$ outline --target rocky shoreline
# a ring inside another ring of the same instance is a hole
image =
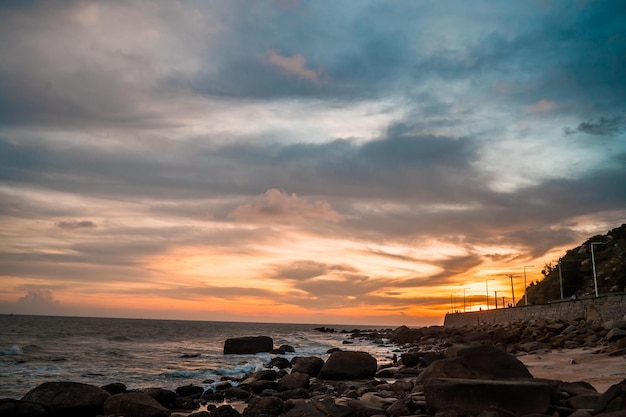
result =
[[[366,339],[374,343],[389,342],[397,346],[395,358],[387,363],[379,363],[367,353],[345,349],[332,352],[326,361],[318,357],[295,357],[290,361],[277,355],[298,347],[285,346],[275,349],[269,344],[271,351],[277,354],[266,366],[265,370],[251,374],[239,380],[222,380],[213,389],[205,391],[201,386],[182,386],[173,391],[159,388],[129,390],[122,382],[101,387],[73,382],[51,382],[40,385],[20,399],[0,399],[0,417],[34,416],[115,416],[138,417],[182,416],[197,417],[301,417],[332,417],[413,416],[460,417],[469,416],[492,417],[528,416],[577,417],[626,417],[626,379],[617,382],[601,393],[585,380],[586,374],[572,381],[535,377],[519,358],[523,355],[544,355],[556,350],[591,349],[595,355],[622,359],[619,366],[626,367],[626,320],[601,322],[581,320],[550,322],[536,321],[494,325],[487,324],[457,328],[435,326],[413,330],[404,326],[394,329],[350,332],[347,339]],[[239,353],[268,348],[268,336],[225,341],[225,354],[234,349]],[[335,329],[323,327],[315,330],[331,333]]]

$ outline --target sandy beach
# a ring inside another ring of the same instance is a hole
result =
[[[569,382],[584,381],[589,383],[599,392],[603,392],[611,386],[626,379],[626,356],[610,356],[606,353],[601,353],[600,349],[582,348],[574,349],[555,349],[550,352],[517,356],[518,359],[524,363],[535,378],[543,378],[559,380]]]

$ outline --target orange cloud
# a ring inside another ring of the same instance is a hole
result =
[[[253,222],[260,221],[273,221],[283,223],[298,223],[310,218],[338,222],[339,216],[330,206],[328,202],[321,200],[310,202],[300,198],[294,193],[290,195],[279,190],[275,189],[270,189],[254,202],[237,207],[230,215],[231,218]]]
[[[287,73],[305,79],[316,82],[320,81],[319,77],[322,73],[322,70],[313,70],[306,67],[306,60],[303,55],[299,54],[294,55],[291,57],[282,56],[276,50],[270,50],[262,57],[262,61],[278,68]]]

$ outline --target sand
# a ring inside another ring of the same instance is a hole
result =
[[[516,357],[527,366],[531,374],[536,378],[545,378],[569,382],[584,381],[589,383],[599,392],[605,392],[609,387],[626,379],[626,356],[610,356],[606,353],[599,353],[599,349],[579,348],[571,349],[553,350],[547,353],[543,353],[523,355]]]

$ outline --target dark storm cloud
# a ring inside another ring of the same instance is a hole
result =
[[[578,132],[592,135],[605,136],[615,136],[626,132],[626,122],[621,114],[611,117],[602,117],[597,121],[582,122],[574,129],[567,127],[563,130],[567,136]]]
[[[390,126],[387,137],[364,143],[347,140],[336,140],[332,142],[317,144],[273,145],[267,146],[263,145],[239,144],[228,146],[217,151],[216,155],[235,161],[247,170],[263,171],[279,188],[300,190],[304,193],[363,197],[372,196],[401,198],[412,195],[427,198],[437,193],[442,200],[455,199],[453,194],[464,193],[464,189],[477,187],[471,182],[478,181],[479,173],[470,165],[477,157],[477,143],[469,139],[440,136],[416,135],[409,133],[406,124]],[[262,181],[262,177],[251,175],[251,184]],[[259,184],[256,189],[267,188]],[[283,174],[278,173],[278,166]]]
[[[391,126],[389,137],[362,144],[346,140],[337,140],[329,143],[284,145],[240,143],[215,149],[198,147],[194,144],[165,153],[147,151],[143,148],[101,151],[83,147],[59,147],[43,142],[16,144],[0,139],[0,179],[18,184],[40,184],[55,190],[87,193],[156,196],[163,195],[193,198],[217,194],[260,194],[271,188],[298,190],[303,194],[315,194],[322,191],[332,194],[399,196],[411,192],[451,194],[461,190],[457,183],[470,181],[471,162],[476,158],[476,143],[468,139],[402,134],[406,127]]]

